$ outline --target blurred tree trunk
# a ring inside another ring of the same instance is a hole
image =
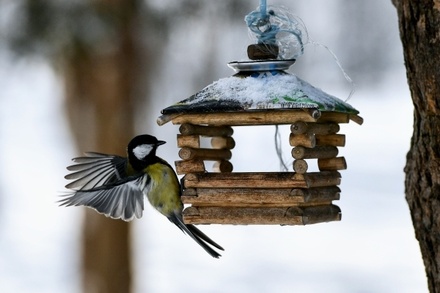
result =
[[[106,14],[115,22],[117,43],[110,44],[109,48],[98,50],[90,50],[80,46],[74,49],[65,61],[64,73],[66,86],[67,106],[68,117],[79,149],[84,152],[89,150],[112,154],[125,155],[125,147],[134,134],[134,91],[136,76],[139,72],[137,56],[132,32],[135,10],[135,1],[120,0],[116,1],[107,1],[91,1],[91,5],[105,5]],[[92,293],[121,293],[130,292],[131,281],[130,240],[130,225],[124,221],[107,218],[91,210],[87,209],[85,220],[83,224],[83,239],[82,272],[83,292]]]
[[[416,236],[419,242],[428,280],[428,285],[430,292],[440,292],[440,0],[421,0],[417,1],[405,0],[392,0],[398,11],[400,32],[404,50],[404,55],[408,80],[415,109],[414,114],[414,130],[405,168],[406,178],[405,184],[406,190],[406,198],[409,205]]]

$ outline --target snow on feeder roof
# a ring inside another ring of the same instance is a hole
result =
[[[356,109],[339,99],[322,91],[294,75],[279,71],[268,71],[247,76],[237,75],[221,79],[209,85],[189,98],[175,104],[162,110],[162,114],[195,113],[241,111],[269,109],[288,109],[315,108],[321,111],[333,111],[354,114],[360,113]]]
[[[162,110],[162,115],[158,120],[158,124],[164,124],[177,115],[195,113],[213,113],[232,112],[255,111],[267,109],[276,109],[280,110],[291,109],[316,109],[322,112],[337,112],[349,114],[356,116],[359,112],[349,104],[334,96],[328,94],[296,76],[282,71],[295,61],[293,60],[281,60],[262,60],[258,61],[232,62],[227,64],[239,72],[233,76],[224,78],[214,82],[190,97]]]

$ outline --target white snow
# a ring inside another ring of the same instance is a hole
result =
[[[334,110],[339,105],[343,105],[354,110],[351,106],[347,104],[338,98],[328,94],[305,81],[292,74],[273,73],[268,71],[262,73],[258,76],[239,77],[235,76],[219,79],[206,87],[194,96],[196,97],[183,104],[191,105],[195,105],[204,101],[230,101],[239,102],[245,109],[288,108],[317,108],[328,111]],[[177,103],[181,106],[183,103]]]

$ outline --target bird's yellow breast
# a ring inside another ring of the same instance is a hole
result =
[[[173,211],[182,210],[183,206],[180,197],[180,186],[177,177],[172,168],[159,162],[148,166],[144,169],[150,178],[150,179],[144,191],[151,204],[160,212],[165,215],[170,215]]]

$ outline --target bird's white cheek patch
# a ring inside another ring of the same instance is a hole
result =
[[[153,145],[147,144],[143,144],[138,146],[133,149],[133,153],[136,157],[137,159],[141,160],[145,158],[149,153],[150,155],[151,150],[153,149]]]

